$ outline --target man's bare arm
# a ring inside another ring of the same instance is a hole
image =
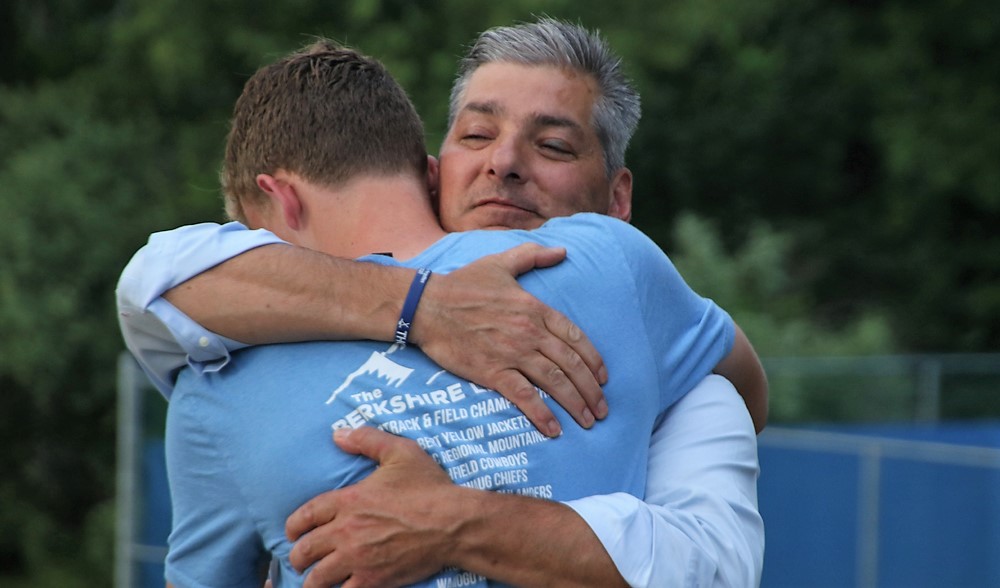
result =
[[[557,435],[561,428],[534,388],[545,389],[585,428],[607,413],[600,386],[607,376],[600,356],[585,335],[562,314],[546,306],[519,287],[514,277],[533,268],[551,266],[562,260],[566,252],[528,244],[480,260],[450,274],[432,276],[418,305],[410,336],[435,362],[459,376],[496,390],[516,404],[543,433]],[[328,339],[366,339],[391,341],[414,270],[345,260],[302,248],[274,244],[251,249],[175,287],[163,297],[206,328],[230,338],[252,344]]]
[[[714,372],[725,377],[732,383],[742,396],[753,421],[756,432],[760,433],[766,425],[768,416],[768,407],[769,387],[766,374],[758,357],[747,337],[739,326],[735,324],[735,336],[732,350],[716,367]]]
[[[306,579],[305,588],[315,588],[345,581],[345,588],[397,586],[423,579],[450,565],[505,583],[521,586],[609,587],[626,585],[599,539],[577,512],[560,503],[455,486],[445,472],[414,442],[368,427],[350,431],[341,429],[335,440],[344,451],[366,455],[380,462],[380,467],[369,477],[355,485],[313,499],[290,516],[286,528],[290,540],[298,540],[289,559],[300,570],[319,560]],[[558,542],[553,541],[553,533],[540,533],[539,529],[557,529]],[[337,537],[350,537],[350,541],[338,542]],[[341,511],[340,504],[351,506]]]

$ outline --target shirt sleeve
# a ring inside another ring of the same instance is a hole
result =
[[[171,584],[188,588],[226,587],[231,588],[259,588],[263,582],[270,556],[265,549],[246,501],[229,468],[232,461],[223,449],[225,443],[217,437],[217,431],[205,417],[213,411],[196,395],[179,391],[169,405],[165,435],[165,449],[172,510],[172,529],[168,539],[168,554],[165,561],[165,577]]]
[[[745,405],[733,386],[721,376],[709,376],[670,409],[651,438],[649,469],[645,502],[623,493],[582,498],[568,503],[592,528],[628,583],[633,587],[758,586],[761,578],[764,548],[764,526],[757,507],[756,485],[759,472],[755,432]]]
[[[648,345],[654,356],[658,371],[661,406],[664,410],[697,385],[706,376],[711,374],[720,361],[731,352],[735,336],[735,325],[728,313],[711,300],[698,294],[688,285],[667,256],[656,243],[630,225],[621,222],[609,223],[615,230],[626,261],[630,268],[638,304],[642,311]]]
[[[251,249],[264,245],[284,242],[271,232],[264,230],[250,230],[241,224],[233,222],[227,224],[203,223],[152,234],[145,245],[133,257],[123,271],[116,290],[119,323],[126,345],[157,389],[169,399],[177,371],[188,364],[197,371],[212,371],[220,369],[228,363],[230,352],[246,346],[202,327],[161,297],[165,292],[202,272]]]

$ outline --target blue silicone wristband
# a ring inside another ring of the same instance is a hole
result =
[[[407,343],[410,329],[416,309],[427,282],[432,272],[426,268],[419,268],[412,282],[403,306],[400,318],[397,324],[395,335],[395,343],[401,347],[405,347]]]

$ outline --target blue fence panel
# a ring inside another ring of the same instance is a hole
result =
[[[763,586],[800,588],[808,581],[811,586],[837,588],[854,584],[857,565],[854,546],[857,530],[854,525],[844,523],[856,520],[858,509],[857,497],[859,461],[856,456],[840,454],[825,454],[799,449],[761,447],[762,472],[759,483],[759,507],[766,526],[766,554]]]
[[[1000,586],[1000,475],[1000,424],[994,423],[825,427],[811,430],[772,428],[761,437],[759,501],[768,536],[762,585],[766,588],[843,586],[920,588]]]
[[[1000,492],[1000,474],[997,470],[942,464],[933,464],[903,460],[886,460],[882,469],[884,482],[880,526],[882,532],[879,545],[881,585],[910,586],[1000,586],[997,553],[996,534],[1000,524],[995,507],[996,497]]]
[[[144,504],[139,536],[140,545],[160,548],[159,557],[145,558],[139,562],[139,586],[161,588],[164,584],[164,569],[163,558],[167,550],[167,541],[171,527],[171,504],[166,469],[163,439],[153,439],[145,440],[142,474],[143,500]]]

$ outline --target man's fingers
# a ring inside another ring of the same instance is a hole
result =
[[[515,370],[508,370],[499,377],[495,386],[495,390],[516,406],[540,432],[550,437],[555,437],[561,434],[562,428],[556,417],[539,394],[537,388],[521,373]],[[569,396],[575,396],[575,392]]]
[[[509,271],[514,277],[536,268],[550,267],[564,260],[566,255],[566,248],[556,247],[545,247],[535,243],[526,243],[495,255],[497,262]]]
[[[564,384],[558,382],[556,387],[543,388],[574,416],[575,420],[585,427],[589,427],[588,418],[580,412],[574,412],[561,395],[566,393],[570,399],[580,397],[589,410],[591,416],[600,419],[606,418],[608,410],[601,385],[607,382],[607,372],[600,355],[583,332],[563,315],[553,310],[546,317],[546,326],[550,332],[557,334],[562,333],[564,337],[542,340],[541,352],[558,367],[558,374],[568,381]]]
[[[571,321],[561,313],[551,308],[547,308],[544,316],[545,326],[551,334],[570,347],[601,385],[607,382],[607,374],[601,356],[585,334]],[[532,243],[526,243],[497,255],[504,265],[515,277],[532,269],[546,267],[557,264],[565,258],[566,252],[564,248],[545,247]],[[566,374],[582,368],[576,363],[577,356],[559,353],[555,357],[549,356]],[[588,401],[592,409],[596,408]]]
[[[360,435],[355,438],[352,434],[354,429],[348,428],[339,428],[334,430],[333,435],[333,441],[339,448],[347,453],[357,455],[362,453],[362,449],[359,443],[362,440]]]
[[[373,427],[365,426],[357,429],[345,428],[335,430],[333,434],[334,442],[343,450],[348,453],[365,456],[382,464],[389,459],[396,453],[410,451],[415,447],[420,450],[411,440],[391,434]]]
[[[315,497],[301,506],[286,519],[286,535],[289,540],[294,542],[304,534],[315,528],[328,523],[333,520],[337,510],[337,491],[331,491]]]
[[[560,312],[550,309],[545,316],[545,327],[555,336],[571,348],[572,353],[558,353],[552,358],[566,373],[573,374],[580,371],[580,366],[575,363],[581,359],[600,385],[606,384],[608,375],[602,357],[582,330]]]
[[[380,579],[364,578],[353,573],[339,588],[394,588],[402,584],[397,583],[389,583],[385,580]],[[304,586],[304,588],[326,588],[332,584],[317,584],[314,586]]]
[[[306,576],[303,584],[303,588],[326,588],[343,583],[343,586],[352,586],[349,579],[350,571],[343,563],[336,552],[332,552],[319,561],[309,572]]]
[[[336,559],[332,557],[336,546],[334,533],[328,527],[319,527],[301,536],[295,543],[289,555],[289,563],[300,572],[317,562],[324,562],[328,569],[334,564]],[[325,579],[330,576],[326,573],[321,573],[319,577]]]
[[[556,311],[547,308],[545,330],[535,339],[536,347],[530,356],[521,356],[518,370],[531,382],[543,390],[564,408],[576,422],[585,428],[592,426],[595,420],[606,418],[608,410],[601,386],[608,379],[603,361],[587,337],[570,321]],[[539,410],[529,415],[527,406],[515,401],[507,393],[498,390],[521,409],[535,423],[547,414]],[[542,433],[547,431],[540,427]],[[573,344],[567,343],[568,338]]]
[[[543,341],[536,353],[536,358],[531,361],[522,361],[521,371],[526,378],[543,390],[565,409],[574,420],[584,428],[590,428],[596,419],[604,418],[607,413],[607,408],[600,385],[573,349],[556,339]],[[534,415],[528,413],[527,401],[518,402],[507,393],[502,394],[516,404],[531,420]],[[554,359],[559,359],[563,365],[556,363]],[[546,415],[538,411],[539,418]],[[536,391],[532,396],[539,397]],[[540,428],[543,433],[547,432]]]
[[[603,419],[607,414],[607,407],[601,386],[591,372],[583,366],[583,361],[572,348],[557,340],[542,343],[540,352],[544,357],[545,371],[537,375],[528,376],[554,399],[584,428],[588,428],[594,424],[595,419]]]

